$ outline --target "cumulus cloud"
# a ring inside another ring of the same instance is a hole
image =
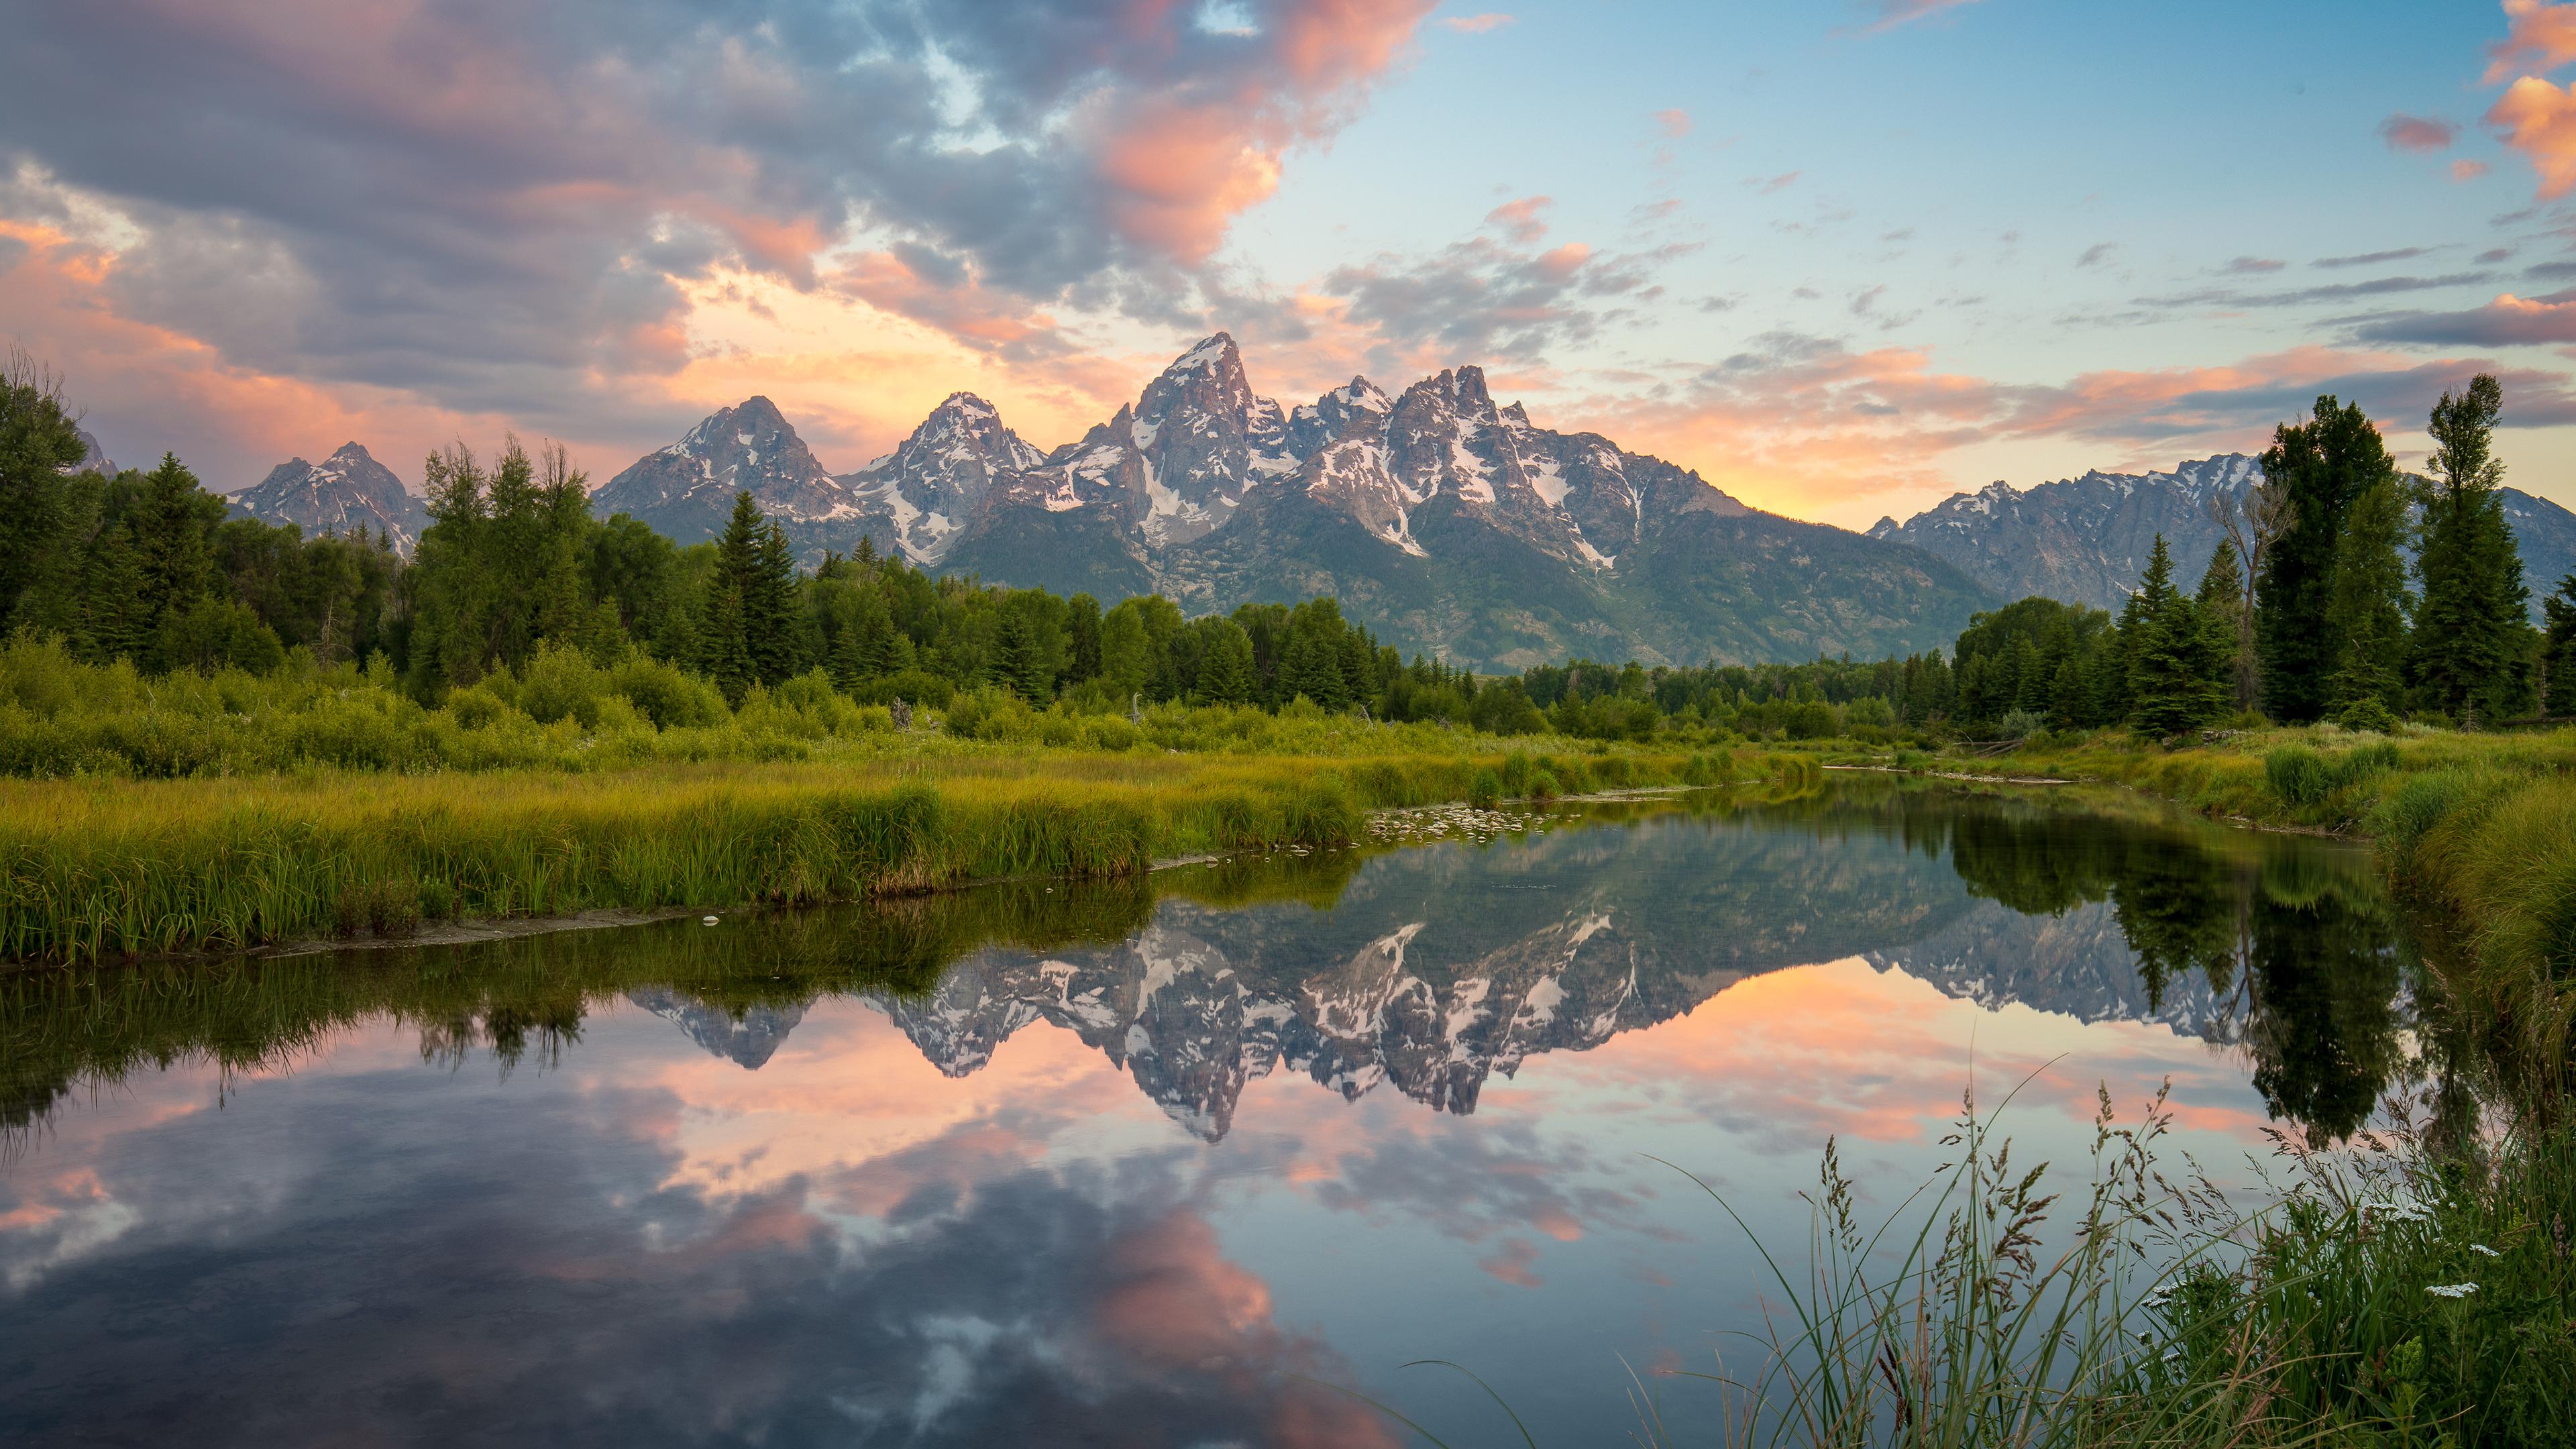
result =
[[[1553,349],[1590,340],[1631,307],[1662,295],[1656,276],[1664,265],[1694,248],[1678,245],[1631,253],[1598,252],[1580,241],[1537,251],[1534,220],[1513,230],[1514,245],[1479,236],[1421,258],[1388,254],[1327,272],[1315,292],[1339,305],[1338,320],[1372,369],[1394,372],[1408,367],[1476,360],[1537,361]]]
[[[104,0],[31,10],[0,50],[0,171],[27,173],[122,218],[128,232],[100,280],[103,303],[273,377],[397,390],[459,412],[506,410],[532,428],[577,436],[602,431],[639,380],[670,379],[692,363],[691,288],[724,272],[750,272],[802,289],[824,284],[848,238],[935,286],[885,295],[927,326],[948,325],[950,282],[1016,303],[975,303],[978,314],[1059,302],[1146,312],[1187,288],[1240,213],[1271,194],[1291,153],[1330,136],[1404,53],[1433,0],[1240,0],[1213,26],[1200,8],[1101,0],[1041,6],[920,6],[905,0],[788,0],[719,9],[673,0],[519,6],[179,5],[166,0]],[[113,72],[118,101],[100,105],[94,77]]]
[[[1692,118],[1686,110],[1678,108],[1670,108],[1654,112],[1653,117],[1661,133],[1669,139],[1680,139],[1688,135],[1692,127]]]
[[[2487,112],[2485,119],[2506,145],[2525,154],[2537,172],[2541,199],[2556,199],[2576,187],[2576,90],[2533,76],[2518,78]]]
[[[2379,134],[2391,149],[2405,151],[2435,151],[2447,149],[2456,138],[2458,127],[2449,121],[2416,117],[2403,113],[2392,113],[2378,128]]]
[[[2455,182],[2465,182],[2474,180],[2487,174],[2491,168],[2484,162],[2465,158],[2452,161],[2449,167],[2450,178]]]
[[[1552,198],[1541,194],[1513,200],[1493,209],[1485,219],[1486,225],[1499,229],[1512,241],[1523,244],[1533,243],[1543,237],[1548,227],[1542,215],[1552,203]]]
[[[2576,4],[2551,3],[2547,0],[2504,0],[2503,9],[2508,19],[2508,36],[2489,47],[2490,64],[2482,80],[2492,85],[2519,71],[2546,71],[2576,59]]]

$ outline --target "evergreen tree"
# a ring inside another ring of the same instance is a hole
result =
[[[706,627],[702,637],[701,667],[720,685],[730,701],[738,704],[751,683],[763,680],[764,650],[755,643],[754,629],[778,622],[766,616],[762,594],[762,550],[767,534],[759,507],[747,490],[738,493],[726,530],[718,541],[714,572],[710,580]]]
[[[2405,570],[2401,549],[2405,520],[2404,500],[2396,483],[2386,480],[2364,491],[2348,510],[2330,581],[2328,617],[2336,667],[2330,681],[2328,705],[2338,713],[2360,706],[2375,716],[2364,701],[2376,701],[2378,708],[2396,714],[2403,701],[2402,663],[2408,634]]]
[[[827,668],[835,686],[845,693],[854,693],[870,674],[862,647],[859,628],[853,623],[842,628],[835,640],[830,653]]]
[[[772,689],[803,670],[802,619],[797,609],[798,576],[793,554],[780,526],[773,520],[759,532],[750,574],[742,588],[744,618],[749,634],[749,650],[758,678]]]
[[[1279,687],[1283,701],[1301,696],[1329,711],[1339,712],[1350,704],[1349,684],[1341,665],[1343,627],[1336,600],[1322,597],[1297,606],[1290,617],[1287,643],[1281,662]]]
[[[2396,470],[2380,436],[2358,405],[2344,405],[2330,395],[2318,398],[2310,422],[2281,425],[2262,460],[2268,482],[2281,488],[2291,517],[2263,558],[2255,620],[2265,706],[2276,717],[2293,722],[2319,718],[2330,702],[2337,659],[2329,599],[2337,545],[2349,507],[2369,488],[2396,480]]]
[[[144,659],[152,636],[145,603],[145,583],[140,558],[122,521],[103,531],[86,555],[81,586],[84,604],[81,636],[88,657],[101,663],[118,658]]]
[[[2546,680],[2542,706],[2545,714],[2556,719],[2576,715],[2576,573],[2563,578],[2556,592],[2543,600],[2546,623],[2542,654]]]
[[[19,606],[43,564],[60,553],[66,541],[68,488],[62,471],[78,463],[87,451],[55,379],[39,370],[24,353],[14,351],[0,368],[0,631],[20,622]]]
[[[147,630],[158,630],[166,620],[209,595],[214,576],[207,534],[213,522],[220,520],[222,504],[201,490],[195,477],[173,455],[165,453],[162,463],[143,479],[143,489],[125,520],[136,555],[141,587],[141,624]]]
[[[2216,647],[2217,633],[2205,620],[2196,602],[2174,589],[2170,553],[2159,533],[2126,626],[2133,703],[2130,718],[2133,726],[2151,737],[2171,736],[2204,726],[2224,710],[2228,683],[2223,658]]]
[[[2206,624],[2222,634],[2213,644],[2225,662],[2234,707],[2241,712],[2255,707],[2255,663],[2248,645],[2251,639],[2250,605],[2245,592],[2245,577],[2233,540],[2221,539],[2194,596]]]
[[[1194,621],[1190,628],[1200,636],[1199,667],[1193,690],[1193,701],[1204,704],[1243,705],[1252,701],[1256,687],[1251,639],[1239,625],[1224,617],[1211,617]]]
[[[2522,663],[2527,656],[2527,590],[2515,541],[2503,512],[2499,488],[2505,467],[2491,452],[2491,433],[2501,409],[2501,388],[2493,376],[2480,373],[2458,396],[2446,391],[2433,408],[2428,430],[2435,442],[2431,478],[2418,499],[2423,521],[2415,568],[2422,590],[2409,664],[2422,700],[2460,719],[2493,718],[2520,704]]]

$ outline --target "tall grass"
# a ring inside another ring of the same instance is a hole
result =
[[[1017,876],[1111,877],[1138,874],[1158,859],[1354,841],[1369,809],[1463,799],[1494,758],[1471,755],[1318,758],[1037,753],[921,756],[864,763],[664,766],[606,775],[532,771],[418,776],[329,772],[206,781],[0,781],[0,958],[44,962],[243,948],[309,936],[399,933],[426,918],[552,915],[608,908],[646,909],[851,900]],[[1556,762],[1575,789],[1670,782],[1688,768],[1678,757],[1579,754]]]

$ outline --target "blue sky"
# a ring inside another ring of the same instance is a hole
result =
[[[2254,448],[2320,390],[2361,399],[2408,455],[2433,397],[2483,368],[2504,376],[2513,482],[2575,504],[2576,253],[2562,191],[2576,181],[2576,4],[2103,5],[2027,0],[1782,5],[1385,0],[662,0],[526,8],[487,0],[331,5],[315,0],[101,0],[32,12],[0,67],[0,331],[58,369],[120,460],[176,449],[220,488],[356,437],[398,468],[444,437],[557,436],[602,477],[717,406],[767,392],[836,469],[889,447],[950,389],[982,392],[1040,447],[1072,439],[1205,331],[1235,332],[1259,388],[1294,402],[1361,371],[1392,389],[1441,366],[1476,362],[1545,421],[1668,455],[1762,507],[1858,527],[1967,488]]]

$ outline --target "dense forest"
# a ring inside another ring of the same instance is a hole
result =
[[[684,549],[629,516],[593,517],[587,479],[559,447],[447,448],[425,460],[430,525],[411,560],[380,538],[316,536],[234,515],[172,455],[150,471],[74,472],[87,451],[58,385],[21,358],[0,379],[0,633],[45,636],[86,664],[125,660],[145,674],[363,665],[426,706],[479,684],[523,678],[541,652],[576,651],[602,669],[641,659],[709,681],[730,706],[804,678],[863,703],[949,704],[979,689],[1095,714],[1170,702],[1279,708],[1301,698],[1324,710],[1500,731],[1643,739],[1673,724],[1765,738],[1930,735],[1994,738],[2115,725],[2164,738],[2253,714],[2384,728],[2407,716],[2462,724],[2576,710],[2576,578],[2545,604],[2548,629],[2533,631],[2490,443],[2502,392],[2486,375],[2433,408],[2431,477],[2402,476],[2367,416],[2330,396],[2275,434],[2262,485],[2222,517],[2230,537],[2193,587],[2175,579],[2162,539],[2120,616],[2035,596],[1976,617],[1948,656],[1671,668],[1572,662],[1497,680],[1383,647],[1330,598],[1244,606],[1229,616],[1190,619],[1159,595],[1104,602],[931,575],[866,549],[801,571],[777,525],[742,493],[721,539]]]

